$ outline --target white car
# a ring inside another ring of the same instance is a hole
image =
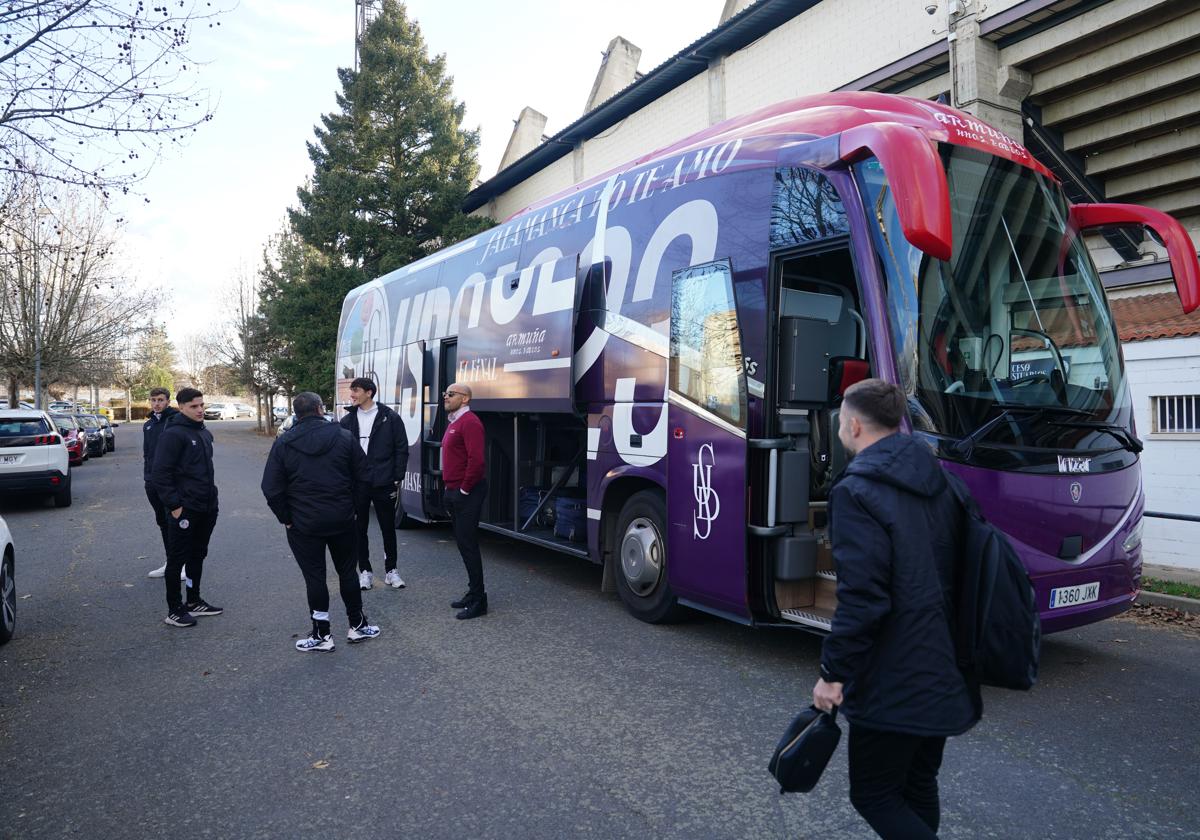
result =
[[[0,645],[9,641],[13,636],[15,629],[16,605],[15,574],[15,550],[11,534],[4,519],[0,516]]]
[[[66,445],[56,425],[45,412],[22,409],[0,410],[0,493],[47,496],[53,498],[56,507],[68,507],[71,503],[71,476]]]
[[[213,403],[205,406],[204,414],[205,420],[230,419],[237,419],[237,410],[233,404],[219,403]]]
[[[245,417],[253,417],[255,414],[255,410],[249,405],[239,403],[235,403],[233,406],[238,418]]]

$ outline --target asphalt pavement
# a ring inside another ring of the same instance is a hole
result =
[[[121,424],[116,452],[76,470],[73,508],[58,510],[28,501],[0,500],[17,545],[18,626],[15,640],[0,649],[0,837],[441,838],[860,838],[872,836],[847,802],[844,742],[813,794],[781,796],[764,768],[776,738],[806,701],[817,671],[819,639],[801,632],[752,630],[700,614],[676,626],[651,627],[630,617],[615,596],[601,594],[598,566],[490,536],[483,543],[491,613],[478,621],[456,622],[447,603],[465,590],[465,573],[446,529],[401,530],[400,569],[408,589],[365,592],[367,612],[382,637],[353,647],[345,643],[346,620],[331,577],[334,653],[298,653],[293,641],[309,629],[302,578],[258,489],[269,440],[255,435],[249,421],[211,422],[222,507],[205,570],[203,596],[227,611],[188,630],[165,626],[163,582],[145,577],[161,560],[161,543],[141,487],[140,426]],[[948,745],[942,776],[944,838],[1200,838],[1196,785],[1200,763],[1200,636],[1120,619],[1047,638],[1039,685],[1030,693],[987,691],[984,722]],[[383,560],[373,524],[373,557]]]

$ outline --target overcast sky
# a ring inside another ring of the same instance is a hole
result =
[[[199,80],[209,93],[216,114],[183,149],[172,149],[138,190],[151,201],[128,198],[116,210],[128,220],[122,250],[131,277],[165,290],[160,317],[177,343],[187,334],[209,331],[222,316],[220,301],[238,271],[256,272],[266,238],[282,228],[288,207],[296,204],[296,189],[312,171],[305,147],[321,114],[335,110],[336,68],[353,65],[354,0],[242,0],[217,29],[197,31],[193,40],[192,56],[205,63]],[[408,13],[418,21],[431,53],[445,53],[457,98],[466,103],[466,126],[481,128],[481,177],[494,175],[519,111],[528,104],[548,116],[547,134],[554,134],[581,116],[605,47],[614,36],[623,35],[643,50],[639,71],[649,71],[717,25],[723,0],[607,0],[601,3],[575,4],[552,0],[408,0]]]

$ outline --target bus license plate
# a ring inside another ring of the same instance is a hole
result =
[[[1078,605],[1098,601],[1100,582],[1093,582],[1075,586],[1051,589],[1050,596],[1049,608],[1053,609]]]

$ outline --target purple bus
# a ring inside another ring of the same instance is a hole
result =
[[[667,622],[687,606],[753,625],[827,629],[836,602],[825,500],[845,458],[836,434],[841,394],[848,385],[872,374],[897,383],[909,394],[909,424],[972,489],[987,516],[1012,538],[1035,583],[1045,631],[1054,632],[1127,610],[1140,589],[1143,494],[1130,393],[1111,310],[1080,233],[1104,225],[1147,225],[1166,244],[1185,311],[1200,304],[1200,266],[1184,228],[1163,213],[1129,205],[1070,205],[1054,178],[1019,143],[963,112],[923,100],[872,93],[837,93],[788,101],[721,124],[538,203],[500,225],[351,291],[341,313],[336,363],[339,414],[353,377],[370,376],[407,426],[411,458],[399,499],[405,515],[424,522],[444,521],[439,445],[446,422],[439,395],[453,380],[469,384],[486,431],[489,488],[481,527],[603,565],[602,581],[640,620]]]

